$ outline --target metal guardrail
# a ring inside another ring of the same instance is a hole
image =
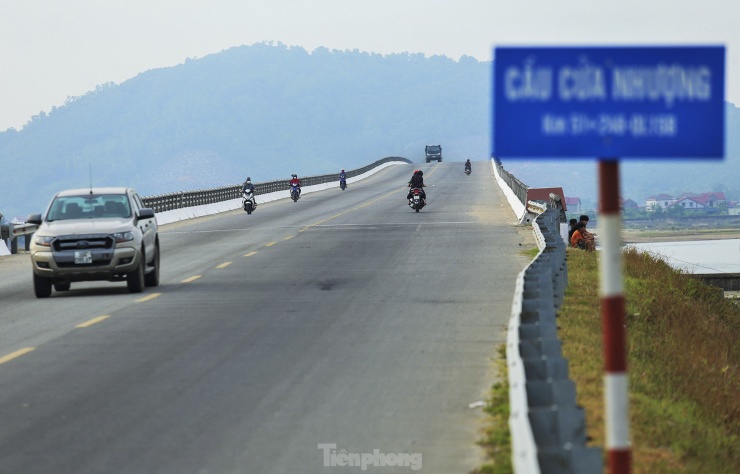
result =
[[[177,209],[232,200],[241,197],[241,184],[220,187],[200,190],[178,192],[142,197],[143,204],[153,209],[155,213]],[[259,195],[288,189],[289,179],[259,183],[255,183],[255,195]],[[348,179],[365,173],[376,167],[388,162],[399,162],[412,163],[409,159],[398,157],[387,157],[361,168],[346,172]],[[338,173],[324,175],[304,177],[301,180],[302,187],[338,181]]]
[[[524,206],[527,204],[527,194],[528,186],[515,177],[510,173],[504,169],[502,162],[496,157],[492,156],[500,176],[506,183]]]
[[[562,355],[561,342],[557,336],[556,311],[562,306],[567,280],[566,247],[559,233],[559,209],[549,208],[536,218],[533,226],[540,253],[519,275],[507,337],[507,361],[509,372],[511,416],[509,422],[512,434],[512,457],[516,473],[574,474],[603,472],[602,449],[586,446],[587,435],[584,410],[576,404],[576,391],[574,382],[569,379],[567,360]]]
[[[569,379],[567,360],[562,355],[561,343],[557,335],[557,312],[563,302],[567,279],[566,245],[560,235],[560,222],[563,215],[562,204],[551,196],[550,203],[526,201],[526,185],[504,170],[499,160],[495,160],[498,173],[522,202],[527,212],[537,216],[531,221],[539,251],[537,257],[518,275],[510,320],[508,325],[506,353],[509,383],[510,417],[509,421],[512,443],[512,459],[515,472],[521,474],[568,474],[603,473],[602,449],[586,446],[586,427],[584,410],[577,405],[575,384]]]
[[[11,254],[17,254],[18,248],[18,237],[26,237],[24,240],[25,250],[28,251],[30,247],[30,238],[27,237],[33,234],[37,229],[39,227],[33,224],[17,223],[10,222],[12,223],[0,225],[0,239],[9,242],[8,248]]]

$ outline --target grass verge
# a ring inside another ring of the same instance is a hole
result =
[[[687,472],[740,473],[740,458],[736,454],[740,439],[740,344],[740,308],[724,299],[712,288],[674,270],[655,256],[632,249],[625,252],[624,270],[627,320],[631,434],[632,438],[633,474]],[[569,250],[568,259],[569,285],[558,322],[564,355],[569,361],[570,375],[577,385],[578,402],[586,409],[587,430],[595,445],[604,446],[602,337],[598,290],[598,254]]]
[[[624,273],[627,308],[627,324],[631,439],[634,474],[689,473],[736,473],[740,471],[740,371],[740,307],[721,297],[716,290],[688,276],[674,270],[657,257],[631,249],[624,253]],[[578,402],[585,409],[588,434],[594,446],[604,447],[603,365],[601,320],[598,289],[598,253],[568,249],[569,284],[558,321],[564,356],[569,361],[570,377],[576,383]],[[477,474],[500,474],[512,472],[510,435],[508,429],[509,404],[504,346],[499,349],[498,369],[502,381],[493,386],[486,411],[490,416],[490,423],[480,442],[490,461],[472,473]]]

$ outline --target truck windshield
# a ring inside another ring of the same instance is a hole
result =
[[[437,146],[430,146],[427,148],[427,152],[430,153],[440,153],[441,151],[441,147]]]
[[[90,195],[60,196],[54,199],[49,209],[47,216],[47,221],[100,218],[126,218],[131,217],[131,210],[127,196],[123,194],[107,194],[105,195]]]

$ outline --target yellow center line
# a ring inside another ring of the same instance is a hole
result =
[[[438,162],[432,170],[427,175],[427,177],[431,176],[431,174],[433,174],[441,164],[441,163]]]
[[[324,223],[353,211],[358,210],[369,205],[373,204],[379,200],[398,192],[396,189],[377,198],[343,212],[322,220],[309,225],[299,230],[299,232],[304,232],[312,227],[320,225]]]
[[[183,283],[189,283],[198,279],[201,278],[201,275],[196,275],[189,277],[181,281]]]
[[[233,263],[234,262],[224,262],[216,267],[217,269],[221,269],[226,267]]]
[[[244,257],[249,257],[254,255],[258,253],[257,251],[254,251],[250,252],[244,255]]]
[[[266,247],[270,247],[276,244],[278,242],[272,241],[274,242],[270,242],[265,245]]]
[[[84,323],[80,324],[75,327],[79,328],[86,328],[109,318],[111,317],[108,315],[102,315],[104,316],[99,316],[92,319]]]
[[[161,293],[153,293],[149,295],[139,299],[135,300],[137,302],[144,302],[152,300],[163,294]]]
[[[20,349],[4,356],[0,358],[0,364],[3,364],[19,357],[32,351],[36,349],[35,347],[25,347],[27,348]]]
[[[283,239],[284,240],[286,241],[291,239],[295,237],[296,236],[290,235],[292,236],[288,236]]]

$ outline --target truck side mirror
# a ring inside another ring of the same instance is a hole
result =
[[[150,208],[141,208],[137,213],[137,217],[140,219],[150,219],[155,217],[155,215],[154,211]]]

